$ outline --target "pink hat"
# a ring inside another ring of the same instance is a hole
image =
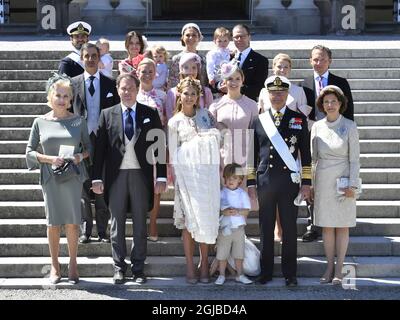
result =
[[[188,52],[184,52],[186,53],[183,53],[179,61],[179,68],[181,68],[183,64],[184,64],[189,61],[194,60],[198,65],[200,71],[201,65],[201,60],[200,56],[194,53]]]

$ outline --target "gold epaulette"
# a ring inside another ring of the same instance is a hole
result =
[[[248,167],[247,180],[255,180],[256,178],[256,169],[253,167]]]
[[[311,166],[303,166],[302,169],[302,179],[312,179],[311,168]]]

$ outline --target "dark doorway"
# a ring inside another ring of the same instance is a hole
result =
[[[250,18],[249,10],[250,2],[252,0],[152,0],[152,16],[153,20],[244,20]]]

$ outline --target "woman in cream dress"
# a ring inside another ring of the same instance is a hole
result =
[[[199,99],[201,92],[201,86],[200,81],[185,77],[177,86],[177,100],[175,114],[168,122],[170,159],[174,170],[175,178],[174,225],[182,231],[182,235],[187,267],[186,279],[188,283],[193,284],[197,282],[197,278],[193,260],[195,242],[200,243],[200,281],[204,283],[209,282],[208,262],[208,244],[215,244],[219,227],[220,194],[219,163],[219,132],[215,127],[213,118],[207,109],[199,108]]]
[[[323,228],[322,232],[325,252],[327,259],[327,269],[319,282],[328,283],[340,284],[342,279],[342,269],[349,241],[349,228],[356,226],[356,193],[360,192],[359,177],[359,138],[356,123],[341,116],[346,109],[347,100],[340,88],[330,85],[322,90],[316,102],[318,108],[328,116],[323,119],[314,123],[311,133],[311,148],[313,165],[314,213],[315,225]],[[340,194],[337,189],[337,179],[342,177],[349,178],[349,185],[341,190]],[[335,253],[336,255],[336,266],[335,263]]]

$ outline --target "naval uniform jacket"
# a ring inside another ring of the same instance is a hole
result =
[[[310,137],[306,117],[302,114],[292,111],[287,106],[284,115],[278,128],[278,131],[286,143],[296,161],[300,150],[302,169],[302,185],[311,185],[311,166]],[[266,172],[273,173],[289,173],[290,171],[272,144],[265,131],[258,117],[251,125],[251,129],[254,129],[254,161],[256,165],[250,171],[247,182],[248,186],[254,186],[256,183],[256,173],[258,178],[257,183],[257,187],[267,182],[261,180],[268,175],[262,174]],[[267,114],[274,120],[270,109]],[[251,163],[248,164],[251,168]]]
[[[80,64],[76,62],[68,56],[66,56],[61,60],[58,71],[58,74],[63,75],[61,74],[65,74],[68,76],[72,78],[84,73],[84,69]],[[74,52],[72,52],[76,54],[78,53]]]

